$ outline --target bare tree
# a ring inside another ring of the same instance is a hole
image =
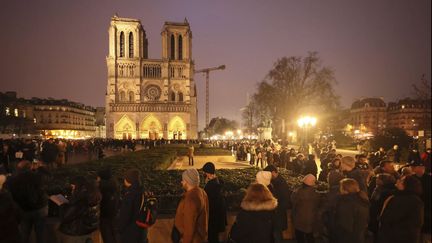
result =
[[[425,74],[423,74],[421,79],[419,83],[417,84],[412,84],[413,90],[413,94],[415,97],[415,98],[423,100],[429,100],[432,98],[431,89],[431,82],[426,79]]]

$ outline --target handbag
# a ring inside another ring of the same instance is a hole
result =
[[[171,235],[171,239],[173,243],[180,243],[181,237],[181,235],[179,231],[176,227],[175,224],[172,229]]]

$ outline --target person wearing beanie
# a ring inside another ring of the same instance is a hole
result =
[[[291,208],[291,204],[290,197],[292,193],[286,181],[283,177],[279,175],[277,167],[273,165],[269,165],[263,170],[271,173],[271,183],[274,197],[278,200],[278,205],[276,209],[275,226],[273,230],[273,234],[275,239],[275,243],[282,242],[283,237],[282,232],[288,228],[287,215],[287,209]]]
[[[100,230],[102,238],[104,243],[115,243],[116,241],[115,222],[115,218],[118,207],[120,195],[118,184],[114,178],[112,178],[112,173],[110,168],[104,168],[100,170],[99,169],[98,174],[99,187],[102,197],[100,205]]]
[[[172,238],[173,242],[192,243],[199,243],[206,242],[208,231],[209,207],[208,197],[205,191],[199,187],[200,180],[198,171],[195,169],[189,169],[183,172],[181,184],[185,192],[182,197],[177,208],[174,223],[174,227],[173,232],[177,232],[176,234],[172,233]]]
[[[211,162],[207,162],[203,167],[204,177],[205,175],[206,184],[203,190],[207,193],[209,204],[209,209],[208,232],[208,243],[219,243],[219,233],[224,232],[227,224],[227,216],[226,203],[224,198],[222,194],[223,182],[216,176],[215,165]]]
[[[315,176],[309,174],[304,177],[303,181],[303,185],[299,188],[291,195],[292,207],[292,216],[297,242],[314,242],[314,234],[315,224],[319,218],[317,217],[320,200],[320,196],[318,192],[316,192],[315,187],[316,180]]]
[[[116,227],[119,234],[118,242],[123,243],[135,243],[146,242],[147,234],[147,229],[139,228],[135,221],[139,217],[139,213],[142,200],[142,195],[144,191],[141,185],[140,180],[140,172],[135,169],[130,169],[125,172],[124,177],[124,184],[125,190],[121,198],[119,210],[116,220]]]
[[[269,186],[271,183],[272,176],[271,172],[267,171],[259,171],[256,175],[256,182],[260,184],[262,184],[266,186]]]

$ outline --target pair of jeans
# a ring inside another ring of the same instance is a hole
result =
[[[36,243],[45,243],[46,241],[45,233],[46,225],[46,218],[48,214],[48,206],[46,206],[42,208],[37,210],[29,211],[24,212],[23,215],[20,225],[20,229],[22,236],[24,242],[29,242],[29,239],[33,228],[34,228],[36,237]]]

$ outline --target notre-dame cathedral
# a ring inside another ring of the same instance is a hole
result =
[[[162,46],[162,59],[148,59],[148,43],[145,32],[139,20],[115,16],[111,20],[109,30],[109,54],[106,59],[108,71],[108,76],[106,100],[106,115],[107,137],[121,139],[197,139],[197,98],[195,82],[193,78],[194,72],[194,64],[192,58],[192,33],[188,22],[165,22],[161,32]]]

